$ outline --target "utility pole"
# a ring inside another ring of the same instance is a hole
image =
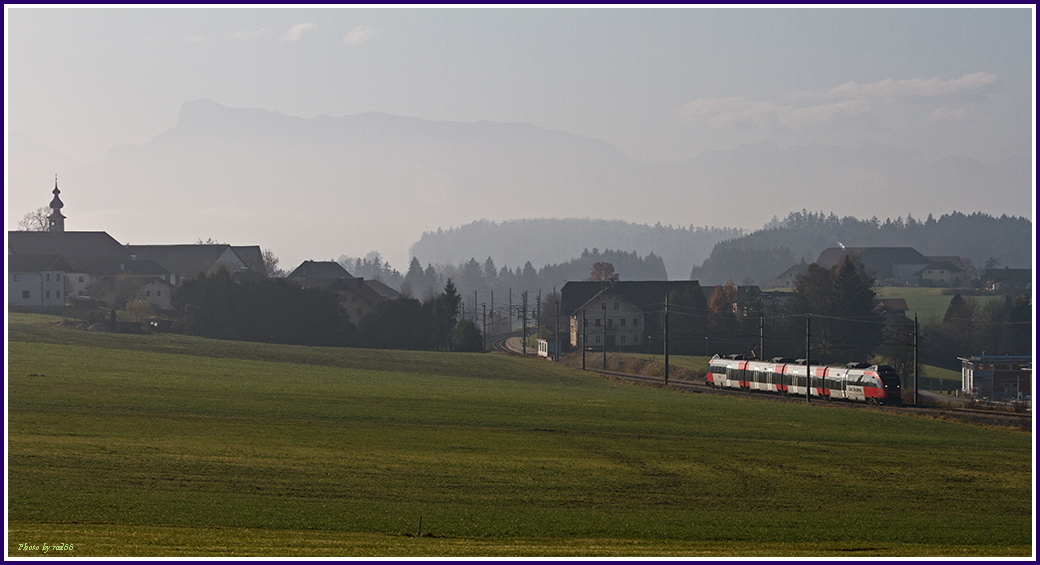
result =
[[[587,328],[587,321],[585,308],[583,306],[581,316],[582,314],[582,322],[581,326],[582,334],[580,345],[582,352],[582,370],[585,371],[586,369],[586,350]]]
[[[522,317],[522,352],[526,357],[526,336],[527,324],[526,326],[527,318],[527,291],[524,291],[522,295],[523,300]]]
[[[541,299],[541,291],[540,289],[536,297],[536,338],[540,340],[541,323],[540,325]]]
[[[513,313],[512,301],[512,297],[511,286],[509,289],[509,306],[508,313],[507,317],[509,321],[509,328],[508,333],[512,333],[513,319],[512,311]]]
[[[475,289],[474,294],[474,301],[473,316],[473,320],[474,326],[476,321],[477,303],[477,292]]]
[[[493,291],[494,290],[490,291],[491,301],[490,299],[491,304],[490,308],[491,312],[492,334],[496,335],[496,321],[494,307],[494,300]]]
[[[602,316],[602,323],[603,333],[602,344],[603,366],[603,370],[607,370],[607,303],[603,301]]]
[[[560,330],[559,325],[561,309],[562,304],[558,298],[557,302],[555,332],[555,346],[554,357],[556,362],[559,362],[560,344]],[[555,290],[554,293],[555,296]]]
[[[807,371],[806,394],[807,403],[811,401],[810,395],[811,383],[811,372],[810,349],[810,314],[806,314],[806,367]]]
[[[486,338],[487,334],[486,330],[487,324],[487,308],[486,303],[482,303],[483,312],[482,327],[482,348],[486,353]]]
[[[666,294],[664,304],[664,365],[665,363],[664,372],[664,382],[667,387],[669,375],[669,338],[668,334],[669,324],[669,301],[668,296]]]
[[[914,341],[914,388],[913,403],[915,407],[917,404],[918,374],[918,345],[917,341],[918,337],[918,326],[917,315],[915,312]]]
[[[759,353],[759,357],[761,360],[765,360],[764,349],[764,314],[760,310],[760,342],[759,344],[760,348]]]

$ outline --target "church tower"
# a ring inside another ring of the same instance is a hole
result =
[[[48,218],[48,231],[57,232],[64,232],[64,222],[65,216],[62,215],[60,210],[64,206],[59,196],[60,192],[57,185],[57,176],[55,182],[55,187],[53,191],[54,197],[49,205],[53,212]]]

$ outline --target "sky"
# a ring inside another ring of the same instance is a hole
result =
[[[1032,7],[986,8],[790,8],[332,8],[42,8],[5,6],[5,122],[8,132],[26,133],[32,141],[83,163],[95,162],[119,144],[142,144],[175,126],[182,103],[205,98],[232,108],[259,108],[301,118],[381,112],[438,121],[523,123],[603,140],[639,162],[681,162],[710,151],[766,141],[785,147],[817,143],[846,146],[869,140],[919,152],[934,160],[952,156],[994,163],[1014,155],[1035,155],[1035,13]]]

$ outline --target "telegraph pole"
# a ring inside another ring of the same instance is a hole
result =
[[[495,318],[494,303],[493,290],[489,292],[491,297],[490,301],[491,305],[490,308],[491,312],[492,328],[492,334],[495,334],[496,328]]]
[[[541,300],[541,292],[540,289],[536,297],[536,338],[540,340],[540,335],[541,327],[540,322]]]
[[[513,316],[512,297],[511,286],[509,289],[509,306],[508,313],[507,317],[509,321],[509,328],[508,332],[511,333],[513,324]]]
[[[583,306],[581,316],[582,314],[582,322],[581,326],[582,334],[580,346],[582,351],[582,370],[585,371],[586,369],[586,350],[587,328],[587,321],[585,308]]]
[[[487,308],[486,303],[482,303],[483,312],[482,327],[482,339],[483,343],[482,345],[483,351],[486,351],[486,340],[487,330],[486,332],[487,324]]]
[[[522,316],[522,351],[523,355],[526,355],[526,336],[527,324],[526,326],[527,318],[527,291],[524,291],[522,295],[523,301]]]
[[[810,396],[811,374],[810,349],[810,314],[806,314],[806,361],[807,377],[806,398],[807,402],[811,402]]]
[[[760,344],[759,357],[761,360],[765,360],[764,349],[764,315],[760,310]]]
[[[602,311],[602,324],[603,332],[602,345],[603,365],[603,369],[606,370],[607,368],[607,315],[606,302],[603,302],[604,307]]]
[[[557,303],[556,321],[555,328],[556,326],[555,336],[555,349],[554,356],[556,362],[559,362],[560,344],[560,335],[559,326],[561,307],[562,305],[560,300],[558,298]]]
[[[664,372],[664,382],[667,387],[669,375],[669,352],[668,348],[669,340],[668,334],[669,324],[669,303],[668,296],[666,294],[664,304],[664,365],[665,363]]]
[[[918,336],[918,326],[917,315],[915,312],[914,341],[914,388],[913,403],[915,407],[917,404],[918,374],[918,342],[917,344]]]

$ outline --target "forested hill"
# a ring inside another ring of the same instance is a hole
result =
[[[419,258],[423,264],[456,264],[472,258],[492,257],[499,265],[522,265],[527,262],[537,265],[547,265],[567,262],[592,248],[632,251],[640,255],[653,254],[661,258],[670,276],[680,278],[708,257],[716,243],[742,235],[742,230],[730,228],[702,227],[677,227],[592,219],[528,219],[497,222],[481,220],[455,228],[424,233],[419,241],[410,247],[410,256]]]
[[[825,249],[842,245],[849,247],[911,247],[927,256],[947,256],[968,257],[976,268],[981,268],[992,259],[1002,266],[1017,268],[1030,268],[1033,261],[1032,239],[1033,225],[1029,217],[995,217],[981,213],[964,214],[957,212],[943,215],[936,220],[931,214],[924,222],[910,216],[880,221],[876,217],[866,220],[803,211],[790,213],[783,221],[776,219],[763,229],[747,235],[718,243],[703,264],[692,269],[691,278],[708,285],[723,284],[727,280],[764,286],[799,261],[814,262]]]

